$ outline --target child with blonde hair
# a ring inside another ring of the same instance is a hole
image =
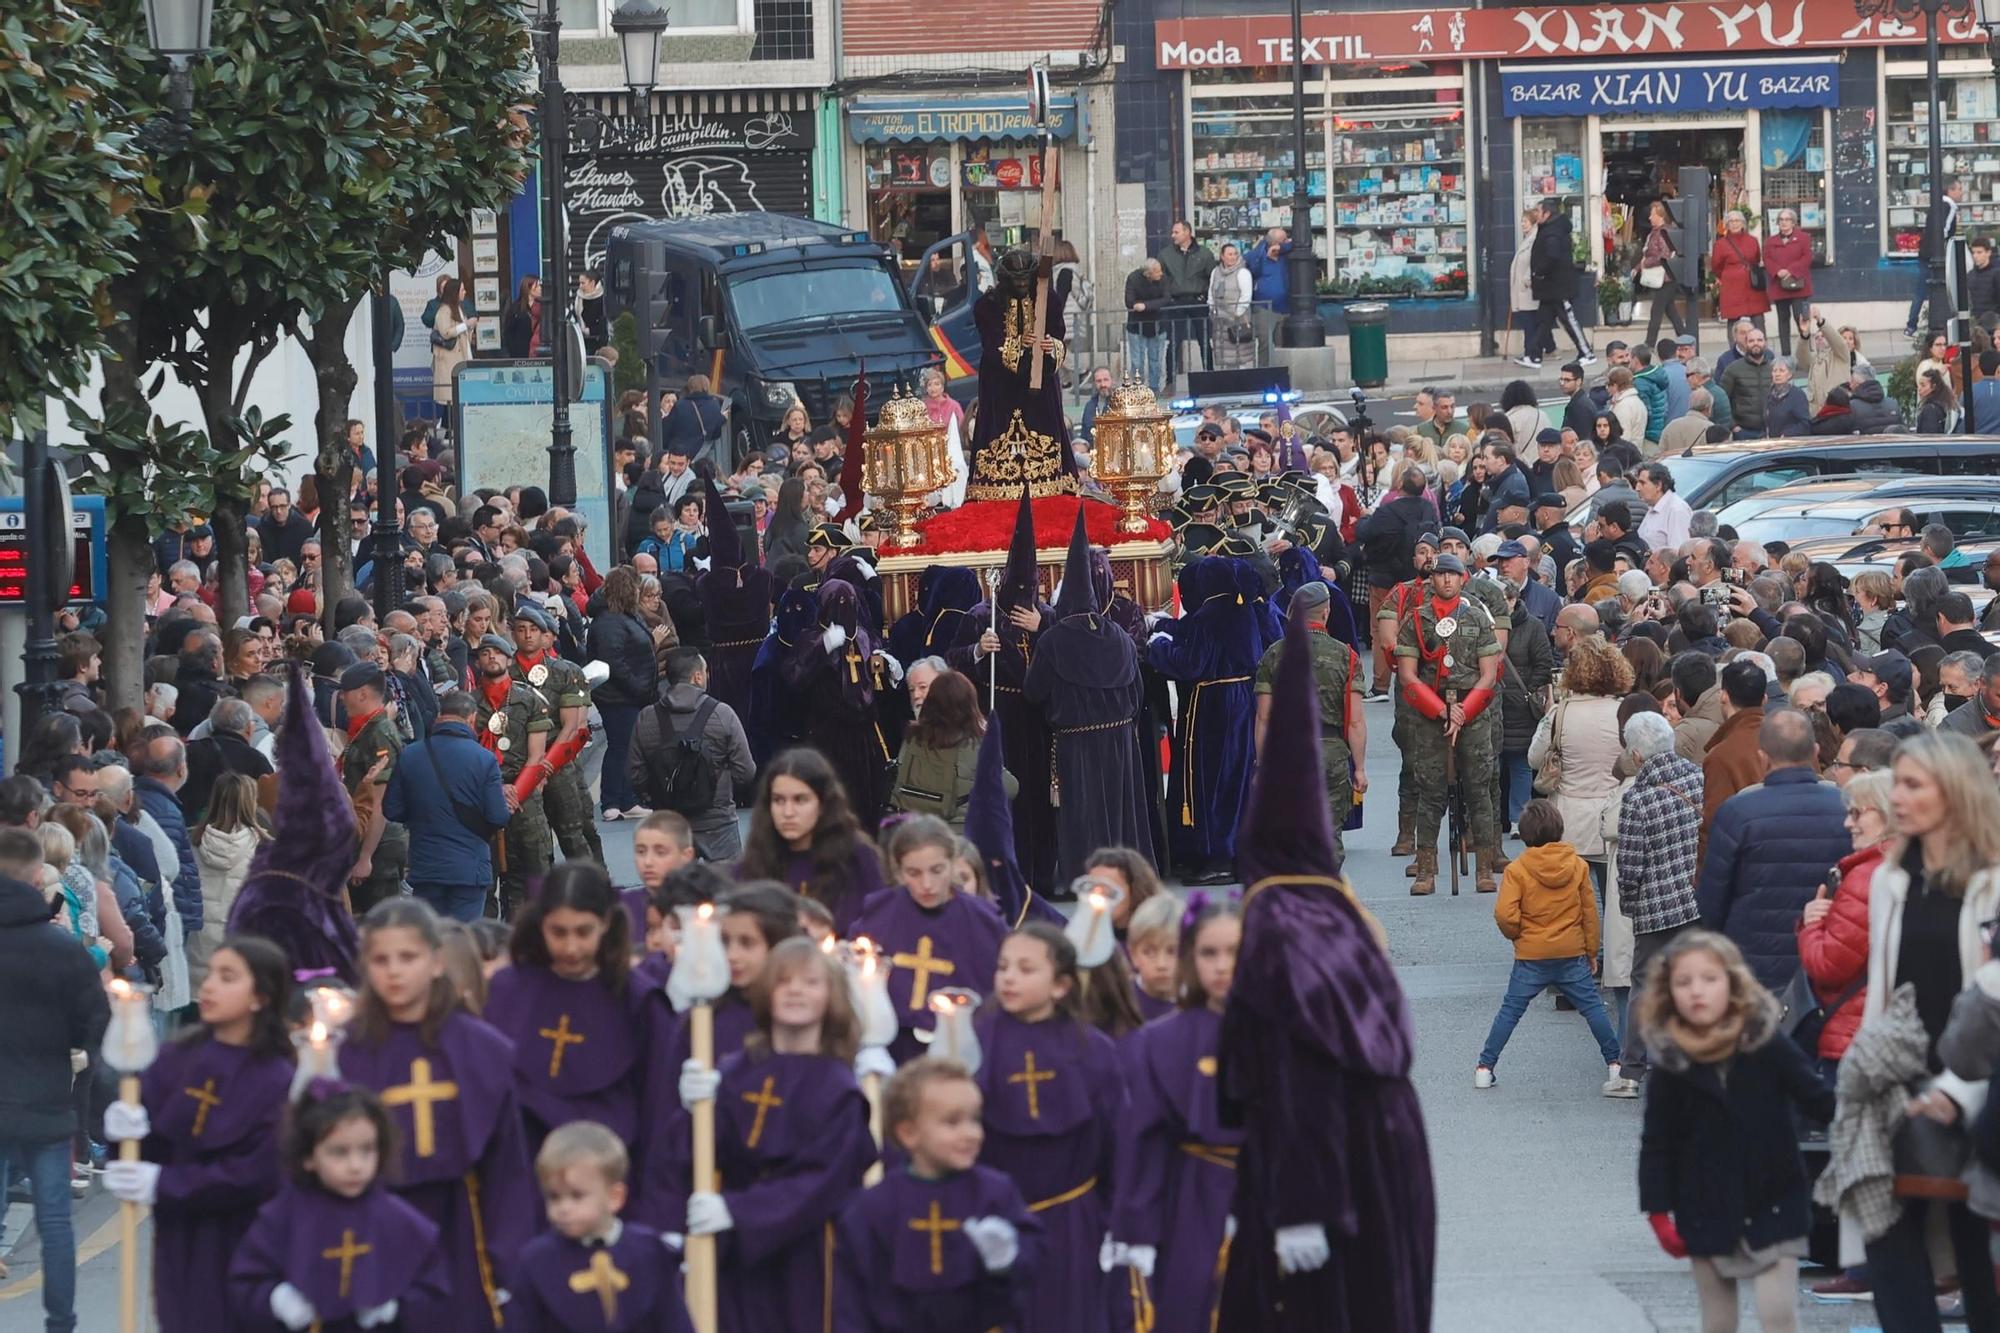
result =
[[[1163,893],[1144,902],[1132,913],[1126,932],[1125,943],[1130,958],[1136,999],[1142,1016],[1149,1022],[1177,1009],[1179,946],[1182,905],[1176,896]]]

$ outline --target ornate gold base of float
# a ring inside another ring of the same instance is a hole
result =
[[[917,606],[919,581],[926,570],[938,565],[957,565],[975,570],[985,588],[985,571],[1005,566],[1008,552],[1002,549],[991,551],[911,554],[884,557],[878,567],[883,586],[885,620],[891,624]],[[1112,564],[1114,588],[1149,611],[1163,610],[1170,604],[1174,584],[1166,545],[1156,541],[1120,543],[1106,548]],[[1038,574],[1043,601],[1053,602],[1055,589],[1062,576],[1068,549],[1060,546],[1037,550]]]

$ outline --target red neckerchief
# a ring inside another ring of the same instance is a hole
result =
[[[528,657],[517,653],[514,660],[521,669],[524,675],[536,665],[547,660],[550,655],[546,652],[538,657]]]
[[[492,712],[497,713],[504,709],[508,695],[514,683],[508,678],[503,678],[494,684],[480,683],[481,691]],[[479,738],[482,744],[497,756],[501,757],[497,745],[499,735],[490,730],[490,721],[488,726],[479,729]]]
[[[1420,658],[1433,666],[1436,677],[1441,681],[1445,674],[1443,661],[1448,645],[1445,640],[1439,640],[1434,651],[1426,645],[1421,625],[1420,602],[1416,619],[1416,637]],[[1463,599],[1461,595],[1442,605],[1433,593],[1428,600],[1436,618],[1441,619],[1456,613]]]
[[[346,724],[346,731],[348,739],[352,741],[371,723],[374,718],[385,710],[379,707],[358,718],[350,716]]]

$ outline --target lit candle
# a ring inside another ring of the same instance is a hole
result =
[[[1087,875],[1077,879],[1073,886],[1079,900],[1079,910],[1066,925],[1065,932],[1076,950],[1079,967],[1095,968],[1108,960],[1116,942],[1110,918],[1111,912],[1124,897],[1123,888],[1108,879]]]
[[[308,1026],[291,1034],[297,1052],[296,1071],[291,1087],[291,1097],[297,1099],[315,1079],[339,1079],[337,1049],[345,1034],[344,1029],[330,1025],[316,1016]]]
[[[966,988],[946,988],[932,992],[929,1003],[934,1015],[935,1027],[931,1049],[932,1054],[961,1064],[971,1073],[977,1073],[981,1060],[981,1050],[973,1025],[973,1016],[980,1002],[979,994]]]
[[[157,1056],[157,1040],[152,1021],[149,994],[119,978],[108,987],[112,1010],[100,1050],[104,1064],[120,1074],[119,1099],[136,1111],[142,1104],[140,1075]],[[121,1242],[120,1267],[120,1333],[136,1333],[138,1321],[138,1236],[139,1204],[127,1201],[120,1204]],[[142,1148],[138,1139],[125,1139],[119,1145],[119,1158],[125,1162],[139,1162]]]
[[[888,962],[871,940],[860,936],[849,945],[850,959],[848,972],[855,1011],[861,1027],[861,1046],[886,1047],[895,1039],[898,1026],[895,1012],[887,990]]]
[[[729,969],[720,934],[719,921],[714,905],[704,903],[693,907],[682,906],[676,909],[681,921],[681,935],[669,981],[668,994],[676,1009],[684,1012],[693,1004],[711,1003],[727,992],[729,985]]]

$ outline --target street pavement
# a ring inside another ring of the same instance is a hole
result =
[[[1442,1333],[1690,1333],[1699,1328],[1694,1289],[1685,1265],[1661,1254],[1636,1207],[1636,1152],[1643,1102],[1606,1100],[1597,1091],[1605,1072],[1581,1019],[1540,999],[1517,1029],[1502,1058],[1494,1090],[1474,1091],[1470,1073],[1504,987],[1512,952],[1491,921],[1491,898],[1474,894],[1469,874],[1455,899],[1445,877],[1435,898],[1411,899],[1399,863],[1390,857],[1398,757],[1389,739],[1389,704],[1367,704],[1371,734],[1367,826],[1347,836],[1349,873],[1361,898],[1383,923],[1417,1025],[1416,1079],[1430,1138],[1439,1215],[1435,1329]],[[79,1329],[86,1333],[116,1330],[119,1287],[116,1202],[97,1190],[78,1206],[77,1233],[84,1257],[79,1280]],[[10,1206],[0,1253],[13,1266],[13,1278],[0,1284],[0,1333],[41,1333],[40,1276],[26,1207]],[[1823,1305],[1801,1295],[1799,1328],[1810,1333],[1859,1333],[1876,1327],[1871,1305]],[[634,883],[630,822],[601,826],[616,882]],[[1756,1327],[1746,1304],[1744,1327]]]

